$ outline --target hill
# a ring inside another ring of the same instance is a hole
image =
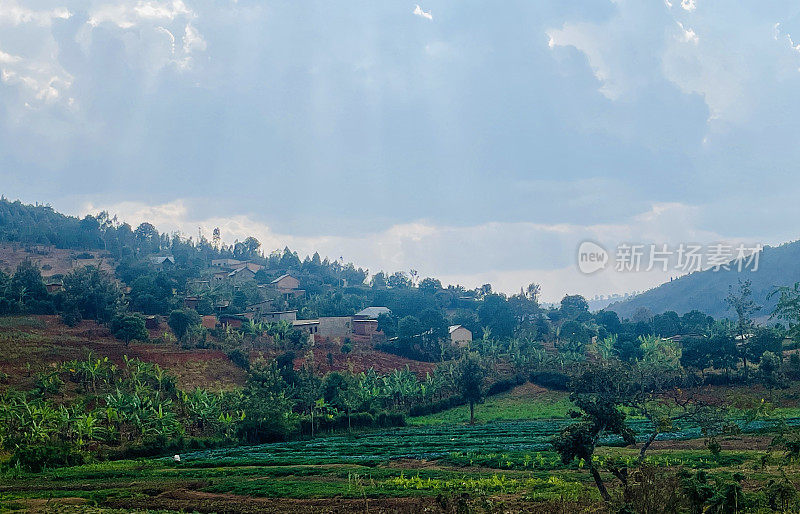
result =
[[[729,270],[706,270],[689,274],[622,301],[611,304],[607,309],[615,312],[623,318],[630,318],[639,308],[647,308],[655,314],[672,311],[682,314],[694,310],[698,310],[716,318],[731,317],[725,298],[731,286],[736,287],[739,280],[752,280],[753,301],[762,306],[760,316],[768,316],[774,308],[778,298],[768,298],[769,294],[778,287],[791,285],[800,280],[800,241],[794,241],[775,247],[765,247],[760,256],[757,270],[744,269],[740,272],[733,267]]]

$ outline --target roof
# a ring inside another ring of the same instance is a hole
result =
[[[168,261],[169,262],[173,264],[175,263],[174,258],[171,256],[152,256],[150,259],[152,263],[157,264],[162,264]]]
[[[371,306],[373,307],[368,307],[356,313],[356,316],[362,316],[371,318],[376,319],[382,314],[391,314],[391,310],[386,307],[379,307]]]
[[[270,283],[274,284],[280,281],[285,278],[292,278],[296,280],[298,280],[296,278],[288,274],[283,274],[285,275],[282,275],[271,281],[273,282]]]
[[[232,277],[243,271],[247,271],[255,275],[255,272],[251,269],[247,267],[243,267],[235,270],[229,273],[228,274],[229,277]]]
[[[321,322],[318,320],[296,320],[292,322],[293,327],[294,326],[301,326],[318,324]]]
[[[451,325],[453,326],[449,326],[449,333],[451,334],[456,330],[460,328],[462,328],[465,330],[466,330],[471,333],[471,331],[465,327],[464,327],[461,325]]]

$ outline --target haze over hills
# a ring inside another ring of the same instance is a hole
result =
[[[765,247],[760,256],[757,270],[744,269],[740,272],[734,267],[728,270],[707,270],[691,273],[629,298],[609,305],[606,309],[617,312],[622,318],[630,318],[639,308],[647,308],[655,314],[672,311],[683,314],[692,310],[698,310],[714,317],[731,317],[732,314],[724,300],[731,286],[736,286],[739,280],[752,280],[753,301],[762,306],[760,316],[766,316],[772,312],[777,301],[776,297],[768,298],[771,292],[780,286],[788,286],[800,281],[800,241],[793,241],[774,247]]]

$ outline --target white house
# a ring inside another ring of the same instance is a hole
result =
[[[472,332],[466,328],[461,325],[454,325],[449,327],[449,339],[452,344],[456,344],[460,346],[468,346],[473,339]]]

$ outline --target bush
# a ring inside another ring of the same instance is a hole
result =
[[[501,380],[494,383],[488,388],[486,394],[489,396],[506,392],[516,387],[525,383],[526,381],[525,377],[521,374],[517,374],[510,378]]]
[[[568,374],[557,372],[532,372],[529,379],[531,383],[550,389],[564,391],[568,390],[569,378]]]
[[[19,468],[33,472],[40,472],[47,468],[53,468],[79,465],[84,463],[85,459],[83,455],[67,445],[46,445],[27,445],[18,447],[12,454],[5,466],[13,468]]]
[[[248,353],[237,348],[227,352],[227,356],[235,365],[245,370],[249,370],[250,366],[250,359]]]

